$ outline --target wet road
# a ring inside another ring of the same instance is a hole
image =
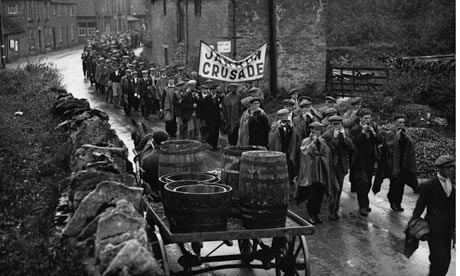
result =
[[[429,252],[427,242],[421,242],[418,249],[409,260],[402,254],[404,241],[404,229],[411,215],[417,198],[410,189],[406,187],[403,203],[404,212],[398,213],[391,210],[386,197],[388,183],[382,184],[382,191],[376,195],[370,194],[370,199],[372,211],[367,218],[361,217],[358,213],[356,194],[350,192],[349,182],[345,181],[341,209],[342,219],[336,222],[327,221],[327,212],[323,205],[322,217],[325,222],[316,226],[316,233],[311,236],[306,236],[311,256],[311,265],[312,275],[343,275],[414,276],[427,275],[429,263],[428,258]],[[89,100],[91,107],[108,113],[110,117],[110,124],[129,149],[131,161],[133,157],[132,151],[133,145],[130,134],[133,129],[130,117],[124,115],[122,109],[114,109],[112,105],[106,104],[103,96],[96,93],[87,80],[83,78],[80,59],[81,48],[75,48],[69,51],[63,51],[45,56],[42,61],[54,63],[63,76],[63,84],[68,91],[78,98],[85,98]],[[237,269],[218,271],[204,275],[275,275],[275,271]],[[206,170],[220,169],[221,153],[205,150]],[[168,249],[171,263],[175,271],[179,268],[174,263],[180,253],[171,245]],[[145,123],[150,127],[159,127],[164,128],[164,124],[153,118]],[[455,250],[452,250],[452,260],[448,276],[455,275]],[[290,208],[301,216],[305,216],[305,206],[290,206]],[[231,247],[223,247],[219,250],[226,253],[238,253],[237,245]],[[142,120],[138,114],[133,114],[132,119]],[[204,252],[209,251],[211,247],[205,245]],[[220,139],[220,144],[226,143],[224,139]],[[8,67],[15,67],[11,63]]]

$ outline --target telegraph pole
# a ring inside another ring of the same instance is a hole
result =
[[[0,68],[4,69],[5,67],[5,58],[6,60],[5,53],[5,49],[3,31],[3,14],[2,1],[0,0],[0,50],[1,64]]]

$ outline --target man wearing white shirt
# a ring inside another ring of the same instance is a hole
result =
[[[438,171],[437,175],[426,182],[421,184],[419,197],[416,204],[411,221],[420,217],[426,208],[427,210],[425,217],[430,229],[428,241],[430,252],[429,261],[430,259],[430,276],[446,275],[451,261],[451,239],[455,239],[455,158],[449,155],[442,155],[436,159],[434,165]]]

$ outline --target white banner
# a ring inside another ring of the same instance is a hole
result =
[[[266,43],[249,56],[244,59],[239,61],[235,61],[221,54],[214,50],[208,45],[201,40],[200,47],[199,75],[204,78],[228,82],[242,82],[251,81],[263,78],[264,72],[265,57],[267,44]]]

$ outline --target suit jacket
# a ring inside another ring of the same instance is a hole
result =
[[[452,234],[455,228],[455,189],[453,186],[450,197],[447,197],[437,176],[421,184],[420,194],[413,212],[412,219],[418,218],[419,219],[426,207],[427,210],[425,218],[430,227],[430,234],[445,235],[452,238]]]

